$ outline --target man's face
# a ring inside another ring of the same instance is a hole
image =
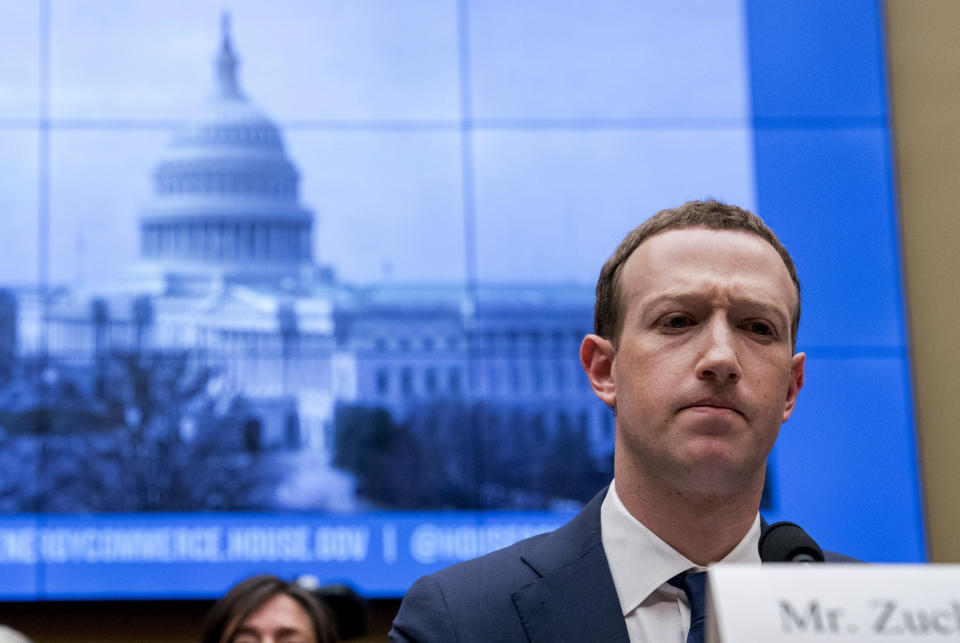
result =
[[[790,415],[803,380],[804,354],[792,355],[791,314],[795,307],[795,290],[778,252],[760,237],[746,232],[692,228],[663,232],[643,242],[623,265],[620,282],[623,325],[616,350],[608,341],[609,377],[596,393],[616,410],[616,456],[618,469],[639,467],[645,476],[666,482],[681,491],[716,493],[734,492],[748,482],[762,480],[765,460],[776,439],[780,426]]]

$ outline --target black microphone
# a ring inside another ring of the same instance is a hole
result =
[[[825,557],[822,550],[812,538],[799,526],[791,522],[778,522],[765,529],[759,538],[759,554],[762,562],[823,562]]]

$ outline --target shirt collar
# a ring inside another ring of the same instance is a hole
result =
[[[601,539],[624,616],[630,613],[653,593],[659,587],[672,577],[691,568],[704,569],[696,565],[657,536],[628,512],[617,494],[614,481],[612,482],[601,506]],[[759,512],[746,535],[720,563],[760,563],[758,545],[761,527]]]

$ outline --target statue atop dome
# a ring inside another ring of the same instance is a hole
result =
[[[238,61],[233,50],[230,29],[231,22],[229,11],[224,11],[221,15],[221,46],[216,61],[216,79],[217,95],[226,98],[244,98],[237,83],[236,72]]]

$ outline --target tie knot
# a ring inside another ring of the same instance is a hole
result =
[[[672,585],[683,590],[687,595],[689,600],[692,596],[703,599],[705,596],[706,572],[694,572],[689,570],[672,577],[668,582]]]

